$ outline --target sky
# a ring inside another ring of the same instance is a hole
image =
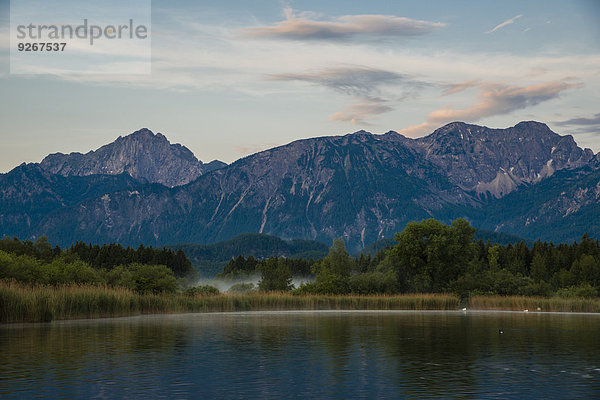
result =
[[[23,162],[38,162],[49,153],[87,152],[143,127],[164,134],[171,142],[184,144],[203,162],[219,159],[228,163],[255,152],[303,138],[351,133],[362,129],[378,134],[393,130],[410,137],[421,137],[454,120],[497,128],[510,127],[525,119],[546,122],[557,134],[572,134],[579,145],[600,152],[600,0],[563,1],[375,1],[283,1],[279,0],[233,1],[151,1],[151,73],[81,74],[58,70],[51,73],[17,74],[10,72],[10,2],[0,0],[0,172],[6,172]],[[45,0],[54,3],[60,8],[61,1]]]

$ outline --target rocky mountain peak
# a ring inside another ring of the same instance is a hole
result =
[[[345,136],[349,136],[358,137],[365,136],[369,137],[372,136],[372,133],[364,130],[360,130],[355,132],[345,135]]]
[[[182,185],[191,182],[203,174],[207,169],[202,162],[198,160],[190,150],[179,144],[171,144],[165,136],[160,133],[155,134],[147,128],[143,128],[125,136],[120,136],[113,142],[85,154],[77,153],[64,154],[60,153],[52,154],[43,159],[40,165],[49,172],[66,176],[84,176],[98,174],[118,175],[125,172],[137,179],[154,183],[159,183],[170,187]],[[210,166],[214,169],[221,166],[218,162]]]
[[[522,121],[518,123],[513,127],[516,129],[525,129],[529,130],[533,132],[537,131],[540,132],[545,132],[549,133],[553,135],[559,135],[550,130],[550,129],[547,125],[547,124],[541,122],[530,120],[532,121]]]
[[[534,183],[552,175],[557,170],[578,168],[589,163],[593,156],[592,150],[579,148],[571,136],[561,136],[552,131],[546,124],[533,121],[523,121],[511,128],[496,129],[459,122],[453,122],[438,129],[428,136],[408,142],[408,145],[423,154],[426,159],[444,169],[451,180],[464,189],[485,195],[490,194],[495,197],[501,197],[516,189],[519,185]]]
[[[130,134],[125,136],[126,137],[132,138],[137,137],[154,137],[156,136],[160,138],[164,138],[166,139],[163,135],[159,133],[155,134],[149,129],[144,127]],[[119,138],[124,138],[121,136],[119,136]]]

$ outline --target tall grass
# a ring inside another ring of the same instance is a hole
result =
[[[370,296],[340,295],[296,295],[280,292],[239,294],[223,294],[212,296],[187,296],[183,294],[140,294],[128,289],[102,286],[81,285],[49,286],[33,286],[4,281],[0,283],[0,322],[36,322],[66,319],[110,317],[157,313],[251,311],[282,310],[453,310],[458,308],[459,299],[452,295],[425,294],[421,295]]]
[[[600,312],[600,298],[570,298],[548,297],[503,296],[475,296],[470,299],[470,307],[474,309],[489,310],[523,311],[523,310],[536,311],[565,312],[592,312],[596,313]]]
[[[66,319],[111,317],[159,313],[257,311],[278,310],[455,310],[459,308],[459,297],[448,294],[373,295],[368,296],[350,295],[295,295],[284,292],[206,295],[189,296],[182,294],[141,294],[125,288],[73,284],[61,286],[34,286],[13,282],[0,281],[0,322],[39,322]],[[469,307],[474,309],[491,310],[526,310],[585,312],[600,312],[600,299],[569,298],[571,299],[512,296],[476,296],[470,299]]]

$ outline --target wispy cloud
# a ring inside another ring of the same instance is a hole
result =
[[[347,66],[343,67],[331,67],[312,72],[302,73],[284,73],[267,75],[270,80],[295,81],[301,81],[326,87],[341,93],[359,97],[372,98],[379,95],[382,87],[399,86],[401,85],[410,89],[425,85],[425,83],[415,80],[407,75],[403,75],[390,71],[368,67],[356,66]]]
[[[514,17],[503,22],[499,24],[493,28],[489,31],[488,31],[484,33],[489,34],[498,30],[506,26],[514,23],[515,21],[523,16],[524,15],[520,14]]]
[[[556,122],[556,125],[563,126],[571,126],[575,125],[582,126],[591,126],[596,125],[600,126],[600,112],[590,118],[586,117],[581,117],[573,118],[568,120]]]
[[[527,108],[558,97],[565,90],[582,87],[582,83],[563,80],[525,86],[510,86],[494,84],[480,84],[481,89],[477,97],[477,102],[464,109],[454,109],[448,106],[430,112],[425,123],[412,126],[400,131],[407,136],[416,136],[428,133],[431,128],[448,122],[459,121],[473,122],[485,117],[508,114],[515,111]]]
[[[478,80],[471,80],[463,82],[454,84],[449,84],[443,85],[445,88],[443,92],[443,95],[450,95],[462,92],[463,91],[471,88],[476,87],[482,83]]]
[[[336,121],[349,122],[353,124],[358,124],[367,126],[371,125],[366,119],[372,116],[385,113],[393,110],[394,109],[380,102],[366,102],[364,103],[357,103],[349,106],[343,111],[337,112],[329,116],[330,121]]]
[[[569,132],[578,136],[578,141],[588,142],[590,147],[595,148],[598,152],[598,137],[600,134],[600,113],[597,113],[590,117],[577,117],[566,120],[553,122],[558,126],[566,127],[571,131]]]
[[[397,37],[420,36],[430,33],[436,29],[444,27],[444,23],[410,19],[391,15],[347,15],[338,17],[328,21],[319,21],[314,14],[306,13],[298,13],[290,8],[285,8],[285,15],[286,19],[271,26],[246,28],[239,31],[240,36],[251,38],[266,38],[300,40],[344,40],[354,37],[366,36],[377,37]]]
[[[494,115],[500,115],[509,113],[513,111],[533,106],[552,99],[558,97],[560,93],[568,89],[581,87],[581,83],[572,83],[565,81],[553,81],[547,83],[527,86],[523,87],[513,86],[487,85],[482,89],[478,95],[478,102],[465,109],[454,110],[450,108],[439,109],[429,114],[428,119],[435,122],[444,122],[450,120],[475,120]]]
[[[399,101],[411,96],[415,96],[418,90],[429,85],[406,75],[400,74],[390,71],[374,68],[358,66],[345,66],[343,67],[332,67],[305,73],[294,73],[272,74],[267,77],[271,80],[299,81],[322,86],[340,93],[354,97],[359,101],[346,107],[343,111],[337,112],[329,116],[330,121],[350,122],[354,124],[370,125],[367,118],[394,110],[388,103],[394,101]]]

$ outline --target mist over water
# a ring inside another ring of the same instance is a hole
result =
[[[216,287],[222,293],[229,291],[232,286],[238,284],[242,284],[253,283],[254,288],[258,288],[258,283],[260,282],[261,278],[260,274],[256,274],[245,277],[235,279],[211,278],[205,278],[195,281],[192,286],[208,285]],[[314,277],[294,276],[292,279],[292,284],[296,289],[303,283],[314,282]]]
[[[3,358],[0,368],[0,398],[47,397],[51,398],[130,397],[161,398],[400,398],[572,398],[591,399],[600,397],[600,347],[598,343],[600,316],[577,314],[436,312],[299,312],[187,314],[0,326],[0,342]]]

